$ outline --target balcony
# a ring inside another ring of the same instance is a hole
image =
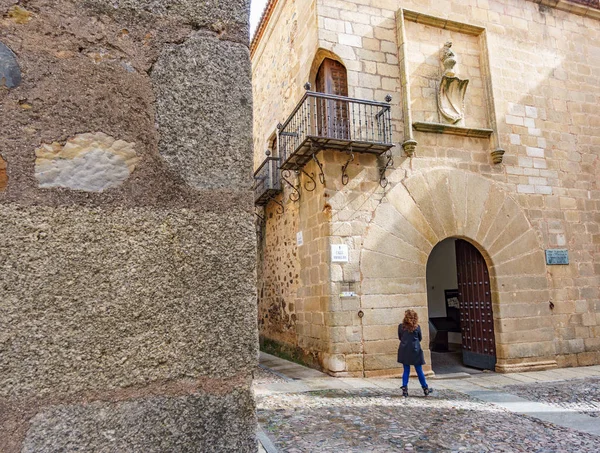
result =
[[[280,159],[275,157],[267,157],[256,171],[254,174],[254,183],[253,188],[255,196],[255,205],[259,206],[263,206],[278,193],[281,192],[281,182],[279,166]]]
[[[321,149],[331,149],[379,155],[393,147],[391,129],[390,103],[386,103],[354,99],[346,97],[315,92],[307,91],[288,119],[279,129],[279,154],[282,170],[293,170],[301,168]],[[392,99],[387,97],[388,102]]]

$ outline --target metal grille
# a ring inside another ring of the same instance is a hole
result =
[[[281,184],[279,166],[279,158],[273,157],[267,157],[256,171],[254,175],[254,180],[255,180],[253,188],[255,196],[255,205],[265,205],[268,203],[269,199],[281,191]]]
[[[316,149],[337,149],[378,154],[385,152],[393,146],[392,142],[390,104],[386,103],[361,100],[340,96],[308,91],[279,131],[279,154],[282,164],[281,169],[300,169],[312,156]]]

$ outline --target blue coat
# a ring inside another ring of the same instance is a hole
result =
[[[401,323],[398,327],[398,335],[400,342],[398,353],[397,361],[405,365],[425,365],[424,355],[420,343],[422,336],[420,325],[413,332],[405,331]]]

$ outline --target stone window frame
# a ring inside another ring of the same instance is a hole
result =
[[[484,138],[489,136],[491,149],[490,153],[494,164],[502,163],[504,152],[500,145],[492,82],[488,43],[486,29],[482,27],[421,13],[408,9],[400,8],[396,14],[398,49],[400,63],[401,87],[403,98],[402,107],[404,120],[404,141],[401,146],[411,158],[417,145],[414,135],[413,129],[424,132],[439,133]],[[407,49],[408,43],[406,32],[406,21],[417,23],[458,32],[478,37],[481,57],[481,76],[484,83],[484,91],[488,125],[486,129],[461,127],[436,123],[413,122],[411,104],[409,71],[407,57],[408,53]]]

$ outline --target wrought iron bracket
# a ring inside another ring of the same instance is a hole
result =
[[[284,204],[276,199],[275,197],[271,197],[269,201],[273,201],[274,203],[278,205],[278,211],[277,213],[281,215],[284,214],[285,210]]]
[[[386,159],[387,159],[386,162],[382,168],[380,168],[380,186],[383,188],[387,187],[389,181],[388,180],[386,176],[386,173],[388,169],[394,165],[393,156],[391,150],[388,150],[385,155]]]
[[[324,185],[325,183],[325,177],[323,169],[323,164],[319,161],[317,157],[316,152],[313,152],[312,157],[319,169],[319,173],[318,175],[320,183]]]
[[[355,159],[354,154],[352,151],[352,147],[348,152],[350,156],[346,163],[342,166],[342,183],[343,185],[347,185],[349,181],[349,177],[347,173],[347,168],[350,163]]]
[[[254,212],[256,216],[257,219],[255,223],[255,229],[257,237],[260,243],[264,237],[264,228],[266,223],[266,219],[265,217],[261,215],[255,210]]]
[[[314,173],[309,174],[303,169],[301,169],[301,172],[309,178],[310,180],[305,182],[304,187],[304,189],[310,192],[314,191],[316,188],[316,181],[314,177]],[[308,188],[311,187],[312,185],[312,188]]]
[[[292,188],[292,193],[290,193],[289,198],[291,201],[296,202],[300,199],[301,191],[300,193],[299,187],[291,183],[288,178],[290,177],[290,170],[283,170],[282,172],[281,181],[284,182]]]

